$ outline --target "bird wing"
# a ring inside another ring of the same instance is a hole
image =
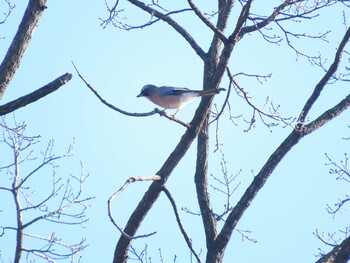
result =
[[[165,89],[158,94],[163,95],[180,95],[186,93],[193,92],[191,93],[195,92],[199,92],[197,91],[191,90],[187,88],[183,88],[167,87],[160,87]]]

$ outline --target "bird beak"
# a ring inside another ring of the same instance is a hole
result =
[[[141,92],[138,96],[137,94],[137,97],[143,97],[143,94]]]

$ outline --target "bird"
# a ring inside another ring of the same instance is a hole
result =
[[[170,115],[174,118],[180,109],[188,103],[197,97],[206,96],[212,96],[219,93],[225,89],[221,88],[217,89],[197,90],[192,90],[187,88],[183,88],[168,86],[164,86],[158,87],[151,84],[147,84],[142,88],[140,94],[136,97],[144,97],[146,98],[155,104],[162,107],[166,109],[177,109],[174,115]]]

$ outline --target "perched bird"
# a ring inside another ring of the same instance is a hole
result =
[[[180,109],[195,98],[201,96],[211,96],[220,93],[221,90],[226,90],[222,88],[218,89],[200,90],[202,91],[196,90],[191,90],[187,88],[179,88],[168,86],[164,86],[158,87],[154,85],[149,84],[142,87],[140,94],[136,97],[145,97],[154,103],[166,109],[177,109],[174,115],[171,115],[174,117]]]

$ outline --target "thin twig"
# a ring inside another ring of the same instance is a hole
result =
[[[226,97],[222,106],[221,109],[213,120],[209,122],[209,125],[214,122],[218,120],[223,113],[224,110],[226,106],[227,106],[231,91],[232,83],[230,82],[228,87],[228,91],[226,95]]]
[[[191,127],[190,126],[189,124],[179,119],[173,117],[167,114],[166,114],[164,110],[160,110],[157,108],[150,112],[144,113],[131,113],[123,110],[115,106],[108,102],[93,88],[91,84],[89,84],[81,74],[75,65],[73,61],[72,63],[78,75],[89,89],[93,92],[96,97],[105,105],[113,110],[118,112],[127,116],[138,117],[145,117],[150,116],[156,114],[160,114],[158,115],[163,116],[170,120],[178,123],[187,128]]]
[[[289,118],[281,117],[275,114],[270,114],[263,111],[257,107],[251,102],[251,98],[249,97],[247,92],[236,82],[231,72],[229,67],[227,67],[227,74],[230,80],[230,82],[234,84],[234,85],[238,90],[240,94],[239,95],[243,98],[244,98],[248,105],[252,107],[254,111],[254,113],[257,112],[260,114],[258,115],[262,115],[277,121],[281,121],[286,124],[289,125],[291,125],[287,121],[291,119],[292,118]],[[253,118],[251,119],[254,120],[250,122],[250,123],[252,126],[255,121],[255,114],[253,114]],[[271,125],[266,123],[262,120],[265,124],[265,125],[269,127]]]
[[[129,0],[127,1],[153,16],[167,23],[184,38],[190,45],[194,50],[199,57],[204,61],[208,60],[207,59],[207,55],[194,39],[185,29],[181,26],[168,14],[160,12],[148,5],[143,2],[136,0]],[[182,12],[187,11],[192,11],[192,9],[183,9]],[[171,12],[175,14],[176,11]]]

